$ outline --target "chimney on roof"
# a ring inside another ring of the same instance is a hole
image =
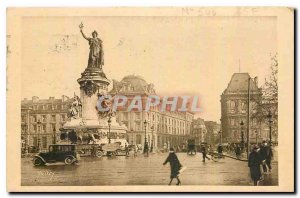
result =
[[[258,86],[258,79],[257,75],[254,79],[254,83],[257,88]]]
[[[49,97],[49,101],[50,99],[51,101],[55,99],[54,97]]]
[[[39,101],[39,97],[35,96],[34,97],[33,95],[32,100],[34,103]]]
[[[68,100],[70,98],[68,96],[64,95],[62,95],[62,102],[64,102]]]
[[[29,99],[25,98],[22,100],[26,102],[26,101]]]

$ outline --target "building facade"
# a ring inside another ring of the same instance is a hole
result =
[[[253,80],[248,73],[234,73],[227,87],[224,91],[221,96],[221,126],[222,138],[224,142],[235,143],[246,142],[247,134],[247,123],[248,101],[248,82],[250,89],[250,125],[249,130],[250,134],[250,142],[256,142],[256,136],[259,141],[266,138],[263,128],[264,122],[259,120],[257,116],[251,116],[256,114],[258,105],[261,104],[262,96],[262,89],[258,87],[257,76]]]
[[[22,149],[27,152],[31,150],[33,152],[39,150],[46,150],[50,144],[55,143],[58,135],[59,130],[67,120],[67,114],[71,104],[74,100],[64,95],[61,99],[55,99],[53,96],[48,99],[40,99],[36,96],[33,96],[31,100],[25,99],[21,101],[21,139]]]
[[[189,112],[161,111],[159,105],[150,108],[149,111],[145,111],[145,104],[149,95],[157,95],[153,84],[148,84],[142,77],[134,75],[125,76],[120,82],[114,80],[113,88],[110,92],[111,95],[120,95],[128,97],[127,103],[123,108],[119,108],[117,112],[117,121],[127,126],[128,130],[128,142],[131,144],[137,144],[144,145],[145,137],[149,145],[153,145],[154,149],[166,147],[176,147],[185,144],[189,134],[193,117],[193,114]],[[127,109],[135,96],[141,96],[143,106],[142,111],[134,110],[128,112]]]

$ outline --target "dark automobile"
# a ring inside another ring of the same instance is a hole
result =
[[[76,145],[65,144],[65,145],[59,144],[61,145],[58,144],[54,145],[50,145],[49,148],[49,152],[42,152],[36,155],[35,156],[33,159],[33,164],[36,166],[45,165],[46,163],[50,163],[63,162],[67,165],[73,164],[78,162],[79,158],[79,156],[76,151]]]

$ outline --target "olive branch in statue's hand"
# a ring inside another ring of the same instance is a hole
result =
[[[79,26],[81,32],[84,26],[82,22],[81,23]]]

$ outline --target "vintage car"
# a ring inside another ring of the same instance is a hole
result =
[[[76,151],[76,145],[68,144],[57,144],[53,145],[50,145],[49,147],[49,151],[47,152],[42,152],[34,156],[33,160],[33,164],[36,166],[45,165],[46,163],[50,163],[63,162],[67,165],[73,164],[78,162],[79,158],[79,156]]]

